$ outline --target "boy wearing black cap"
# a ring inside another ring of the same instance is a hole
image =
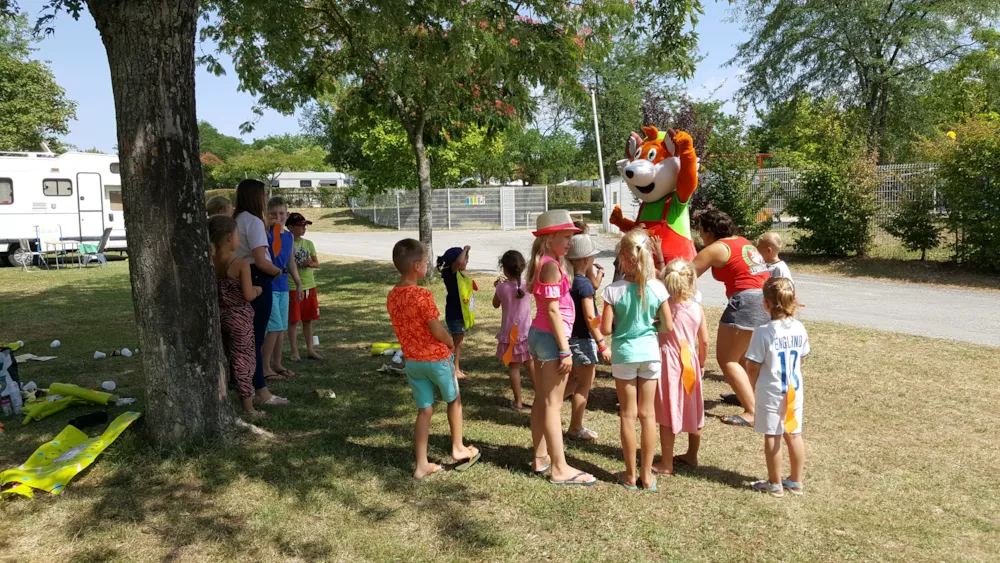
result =
[[[301,320],[303,327],[308,359],[319,360],[323,359],[314,349],[312,321],[320,319],[318,304],[317,288],[313,271],[320,266],[313,242],[303,238],[307,228],[312,223],[299,213],[291,213],[286,222],[286,226],[293,236],[293,252],[304,294],[304,298],[300,302],[293,293],[290,299],[288,318],[288,336],[291,348],[291,360],[300,360],[297,342],[297,325]]]

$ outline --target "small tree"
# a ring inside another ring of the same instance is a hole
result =
[[[910,192],[903,197],[900,209],[885,226],[886,231],[893,236],[901,239],[905,248],[911,251],[921,251],[921,261],[926,259],[927,250],[937,248],[940,244],[940,238],[942,229],[935,214],[937,207],[933,190],[921,182]]]
[[[874,197],[875,188],[878,184],[874,157],[858,155],[842,160],[812,164],[802,175],[800,193],[790,198],[785,213],[797,219],[796,226],[807,233],[795,241],[795,248],[800,251],[837,257],[845,256],[853,252],[864,256],[871,242],[873,221],[876,209]]]

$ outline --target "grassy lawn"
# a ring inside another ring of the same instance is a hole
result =
[[[1000,356],[996,349],[810,322],[813,351],[805,367],[806,392],[807,494],[800,498],[773,499],[751,491],[746,484],[765,475],[761,438],[751,431],[723,426],[717,418],[738,411],[715,400],[726,388],[713,361],[705,385],[707,417],[700,468],[659,480],[659,495],[630,493],[613,484],[612,473],[621,469],[614,384],[606,374],[597,381],[586,423],[602,435],[595,444],[568,443],[570,461],[604,481],[591,489],[558,488],[530,474],[528,414],[510,410],[507,376],[493,355],[499,315],[487,305],[491,295],[483,289],[478,327],[466,341],[464,368],[473,378],[462,387],[468,441],[483,448],[483,462],[468,472],[442,474],[422,483],[412,480],[412,425],[415,412],[405,379],[376,373],[382,359],[368,356],[370,342],[393,340],[383,298],[396,277],[389,264],[328,259],[317,274],[323,310],[318,332],[327,361],[294,363],[299,377],[273,386],[293,405],[271,409],[260,425],[273,435],[166,457],[142,441],[142,418],[58,496],[0,502],[5,529],[0,538],[0,561],[264,561],[507,560],[604,561],[639,561],[996,560],[1000,555],[1000,498],[995,485],[1000,452],[994,419],[1000,396]],[[67,270],[27,274],[11,268],[0,269],[1,341],[24,339],[29,353],[46,354],[51,338],[63,341],[56,361],[22,365],[22,378],[44,385],[59,381],[94,387],[107,378],[117,380],[122,396],[140,397],[133,410],[143,410],[140,357],[92,360],[93,351],[136,346],[126,262],[114,262],[109,269]],[[0,469],[16,466],[86,408],[78,407],[25,427],[7,418],[7,431],[0,435]],[[431,458],[444,457],[448,442],[444,408],[439,408],[432,425]],[[335,389],[337,399],[319,399],[315,388]],[[432,286],[443,306],[443,285]]]
[[[311,231],[326,232],[342,232],[396,230],[397,229],[375,224],[363,217],[354,215],[349,208],[307,208],[292,208],[290,211],[300,213],[314,223],[308,227]]]

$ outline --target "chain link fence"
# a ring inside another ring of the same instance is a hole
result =
[[[533,227],[536,216],[548,209],[548,187],[501,186],[492,187],[433,190],[431,204],[433,229],[509,229]],[[412,190],[397,190],[373,196],[349,198],[349,204],[354,214],[365,217],[374,223],[404,230],[417,230],[419,226],[419,192]]]
[[[897,213],[906,194],[922,185],[934,186],[936,165],[924,163],[883,165],[877,167],[880,183],[875,192],[876,207],[874,241],[875,245],[896,245],[899,241],[884,231],[885,224]],[[777,230],[793,229],[798,218],[785,214],[788,200],[801,194],[801,171],[788,168],[767,168],[755,171],[751,189],[759,193],[763,190],[768,196],[763,212],[773,218],[773,228]],[[622,183],[612,186],[625,217],[633,217],[637,214],[640,203],[629,190],[627,184]],[[711,191],[711,176],[703,172],[699,177],[699,190]],[[943,204],[939,202],[939,213],[944,213]]]

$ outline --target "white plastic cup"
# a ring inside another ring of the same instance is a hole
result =
[[[312,343],[315,347],[316,346],[320,344],[318,335],[314,335],[312,339]]]
[[[121,350],[121,355],[125,357],[132,357],[133,353],[127,348],[125,348]]]
[[[104,390],[110,392],[114,391],[117,387],[115,382],[113,381],[104,381],[101,385]]]
[[[96,360],[101,359],[106,357],[105,353],[99,351],[95,351],[94,355],[94,359]]]
[[[31,392],[37,389],[37,384],[33,381],[31,381],[27,383],[22,387],[22,391],[27,392]]]
[[[58,348],[61,344],[62,343],[58,340],[53,340],[50,345],[50,348]]]
[[[18,339],[17,344],[19,348],[24,347],[24,342],[19,340]]]

